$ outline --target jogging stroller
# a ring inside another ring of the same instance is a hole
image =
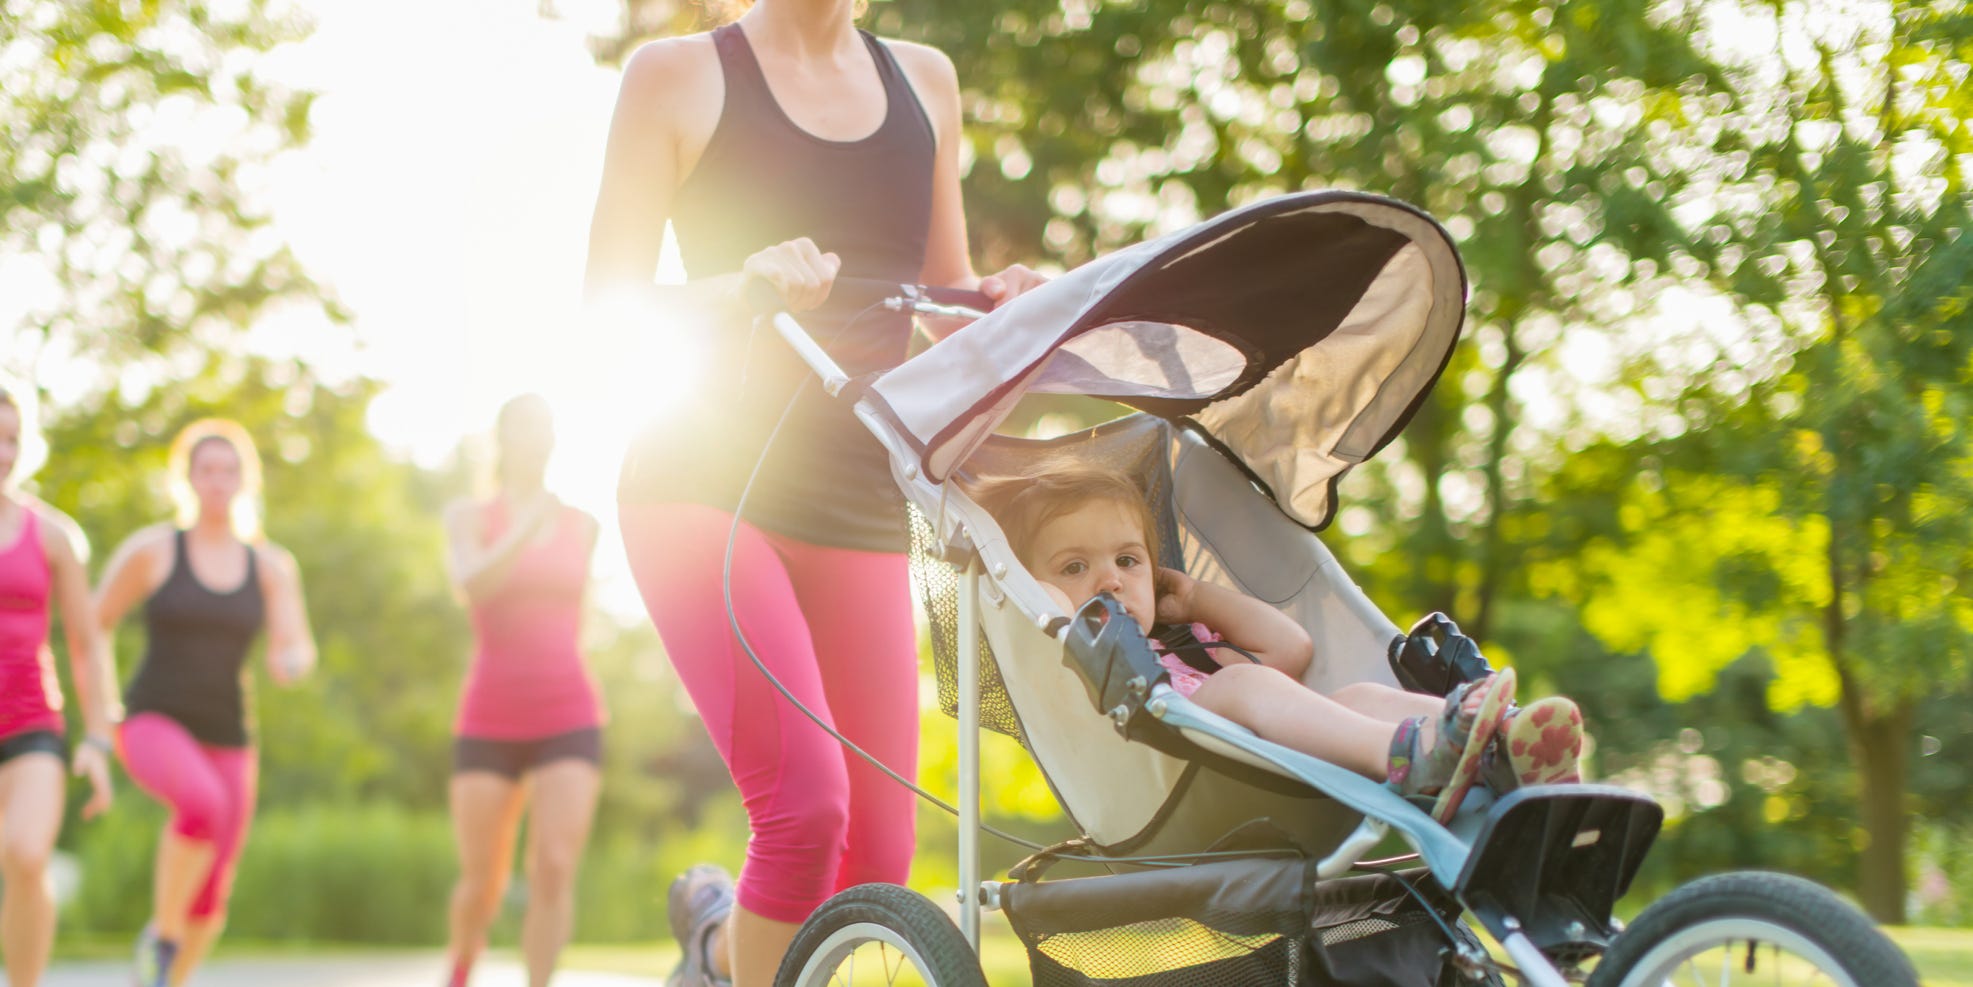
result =
[[[981,909],[1004,910],[1024,949],[1036,985],[1341,984],[1428,987],[1474,984],[1714,984],[1811,976],[1854,987],[1916,984],[1908,962],[1859,912],[1815,885],[1779,874],[1723,874],[1681,887],[1624,928],[1611,917],[1660,827],[1663,811],[1645,795],[1591,783],[1523,788],[1497,800],[1477,789],[1448,826],[1380,783],[1266,741],[1178,695],[1137,629],[1106,596],[1063,614],[1019,563],[993,520],[953,480],[1010,474],[1044,453],[1113,466],[1138,479],[1159,518],[1160,557],[1190,574],[1270,602],[1303,624],[1317,647],[1305,684],[1320,691],[1367,679],[1442,693],[1483,665],[1476,649],[1445,620],[1406,635],[1371,603],[1317,536],[1334,517],[1339,480],[1397,436],[1444,369],[1463,323],[1466,277],[1450,237],[1428,216],[1400,201],[1326,190],[1281,196],[1092,262],[988,314],[892,370],[851,381],[789,315],[770,321],[889,451],[894,478],[914,511],[914,569],[932,624],[941,691],[959,722],[960,903],[957,926],[942,908],[899,886],[865,885],[832,897],[802,927],[776,982],[984,985],[976,952]],[[978,729],[1007,733],[1028,749],[1082,838],[1037,852],[1000,880],[980,879]],[[1028,393],[1086,394],[1131,405],[1138,414],[1045,442],[995,435],[994,429]],[[1107,876],[1044,880],[1051,863],[1072,858],[1107,864]],[[899,285],[890,306],[953,314],[922,290]],[[1393,833],[1416,854],[1365,861]],[[1500,947],[1488,951],[1461,917],[1468,914]]]

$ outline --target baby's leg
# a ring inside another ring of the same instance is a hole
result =
[[[1309,689],[1274,668],[1254,664],[1236,664],[1216,670],[1191,698],[1202,707],[1256,732],[1262,738],[1339,765],[1370,778],[1382,780],[1387,774],[1394,722],[1367,715]]]
[[[1445,700],[1441,697],[1407,691],[1378,682],[1357,682],[1335,689],[1329,694],[1338,704],[1371,718],[1394,725],[1404,720],[1421,715],[1435,718],[1444,710]]]

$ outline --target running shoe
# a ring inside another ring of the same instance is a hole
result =
[[[1522,786],[1576,782],[1580,780],[1580,759],[1585,737],[1581,712],[1576,703],[1565,697],[1553,696],[1508,711],[1488,753],[1484,776],[1489,787],[1502,794]]]
[[[722,868],[711,864],[700,864],[689,869],[673,881],[668,892],[669,927],[681,950],[681,959],[666,980],[666,987],[729,987],[731,979],[715,975],[709,948],[713,935],[735,906],[733,878]]]
[[[154,926],[147,923],[138,936],[134,946],[132,987],[168,987],[170,968],[177,952],[176,944],[158,939]]]

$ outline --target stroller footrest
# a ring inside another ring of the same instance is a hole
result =
[[[1514,923],[1543,951],[1576,946],[1598,949],[1607,944],[1612,907],[1628,888],[1662,824],[1664,810],[1646,795],[1607,785],[1548,785],[1520,789],[1499,800],[1488,813],[1454,891],[1497,938],[1509,934]]]

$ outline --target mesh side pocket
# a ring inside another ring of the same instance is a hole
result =
[[[910,511],[910,571],[929,625],[938,698],[942,712],[956,718],[958,709],[957,685],[959,573],[939,558],[937,538],[928,520],[913,506]],[[980,723],[983,728],[1014,738],[1026,748],[1027,743],[984,632],[979,636],[980,670]]]
[[[1027,950],[1036,987],[1214,987],[1255,984],[1284,987],[1309,984],[1310,956],[1303,941],[1308,929],[1310,866],[1302,859],[1255,858],[1109,876],[1011,885],[1003,888],[1003,906]]]
[[[1214,987],[1240,985],[1280,987],[1436,987],[1448,973],[1443,931],[1392,877],[1370,875],[1317,882],[1310,860],[1254,858],[1103,877],[1004,885],[1002,901],[1011,923],[1027,950],[1036,987]]]
[[[1242,987],[1254,984],[1291,985],[1308,983],[1301,944],[1292,936],[1273,933],[1232,934],[1191,919],[1176,918],[1155,920],[1110,929],[1042,936],[1030,948],[1030,967],[1035,987],[1087,987],[1091,985],[1142,987]]]

